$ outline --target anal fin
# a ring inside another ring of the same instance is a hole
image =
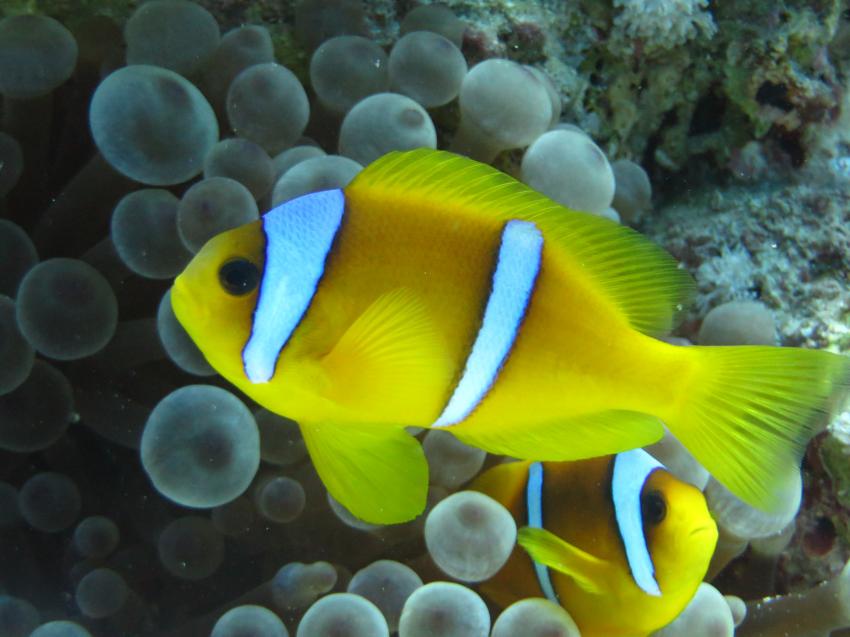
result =
[[[608,567],[608,563],[565,541],[543,528],[522,527],[518,532],[517,542],[530,556],[535,561],[572,578],[578,586],[589,593],[599,595],[604,594],[605,571]]]
[[[651,444],[659,440],[664,434],[663,425],[657,417],[639,412],[623,410],[609,410],[566,419],[534,424],[487,426],[480,425],[468,426],[461,424],[452,428],[452,433],[463,442],[495,454],[506,455],[526,460],[547,461],[570,461],[612,454]]]
[[[428,481],[428,467],[420,443],[400,427],[354,424],[342,425],[314,423],[301,425],[301,430],[313,463],[326,487],[333,497],[355,516],[367,522],[378,524],[393,524],[411,520],[423,511],[426,501]]]

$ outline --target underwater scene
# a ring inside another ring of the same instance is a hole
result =
[[[849,637],[850,622],[850,5],[841,0],[131,0],[0,0],[0,637]]]

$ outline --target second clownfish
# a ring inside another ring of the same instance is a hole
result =
[[[470,488],[484,492],[509,508],[519,527],[518,546],[499,573],[479,586],[484,594],[502,607],[527,597],[545,597],[563,606],[574,619],[583,637],[644,637],[674,620],[690,601],[704,577],[719,534],[700,490],[677,479],[647,452],[639,449],[596,459],[565,463],[515,462],[499,465],[482,474]]]

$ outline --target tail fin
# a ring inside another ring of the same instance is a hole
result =
[[[694,358],[694,374],[676,413],[663,415],[670,430],[717,479],[744,501],[765,511],[778,508],[782,482],[798,468],[804,448],[812,436],[827,424],[829,416],[839,407],[850,387],[850,358],[822,351],[775,347],[743,346],[739,347],[694,347],[686,349]]]

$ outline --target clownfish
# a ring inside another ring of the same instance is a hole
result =
[[[767,509],[777,504],[780,477],[791,473],[831,398],[847,384],[848,359],[827,352],[775,347],[676,347],[651,337],[670,331],[694,284],[671,256],[634,231],[602,218],[570,210],[487,165],[445,152],[421,149],[387,154],[363,170],[346,188],[316,192],[281,204],[253,222],[211,238],[174,282],[171,303],[178,319],[211,365],[260,406],[298,421],[312,461],[329,492],[355,516],[372,523],[398,523],[413,518],[425,508],[428,466],[419,442],[406,432],[406,426],[446,428],[462,441],[490,452],[539,461],[577,460],[645,446],[661,438],[664,424],[718,480],[746,501]]]
[[[503,608],[520,599],[543,596],[565,608],[577,624],[583,637],[644,637],[673,621],[691,600],[705,575],[719,535],[702,493],[696,487],[678,480],[647,452],[637,449],[610,456],[574,462],[512,462],[493,467],[480,476],[470,487],[492,497],[510,509],[519,527],[518,544],[502,570],[480,586],[482,593]]]

